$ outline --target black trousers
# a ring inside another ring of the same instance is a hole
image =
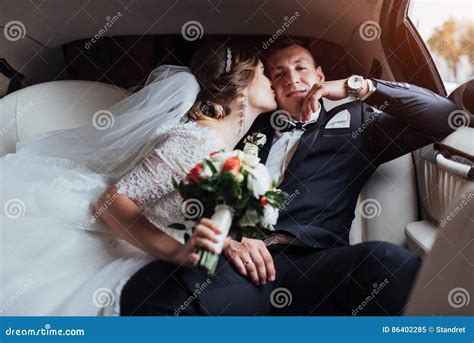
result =
[[[181,268],[163,261],[155,261],[142,268],[130,279],[123,289],[121,299],[121,315],[325,315],[398,315],[402,314],[420,266],[420,258],[402,247],[385,242],[372,241],[349,246],[320,249],[299,246],[275,245],[268,247],[273,257],[277,274],[274,282],[259,286],[255,286],[247,279],[234,270],[229,260],[222,256],[219,262],[216,275],[210,278],[202,270]]]

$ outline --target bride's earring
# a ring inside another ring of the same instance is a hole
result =
[[[240,130],[240,134],[244,133],[246,118],[246,110],[248,105],[247,100],[248,99],[244,96],[243,95],[242,103],[241,120]]]

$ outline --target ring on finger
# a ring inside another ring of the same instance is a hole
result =
[[[244,265],[246,266],[254,263],[253,262],[250,258],[249,260],[244,261]]]

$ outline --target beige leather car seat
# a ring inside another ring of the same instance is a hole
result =
[[[78,127],[91,122],[94,113],[108,108],[122,99],[129,94],[127,90],[103,83],[88,81],[54,81],[34,85],[9,94],[0,100],[0,156],[17,151],[15,147],[17,142],[41,133],[54,130]]]

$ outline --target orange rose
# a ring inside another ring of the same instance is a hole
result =
[[[239,158],[237,157],[229,157],[224,163],[222,168],[222,172],[229,172],[235,175],[238,175],[240,171],[240,167],[241,163]]]
[[[260,204],[264,207],[268,204],[268,200],[267,197],[263,196],[261,197],[260,198]]]

